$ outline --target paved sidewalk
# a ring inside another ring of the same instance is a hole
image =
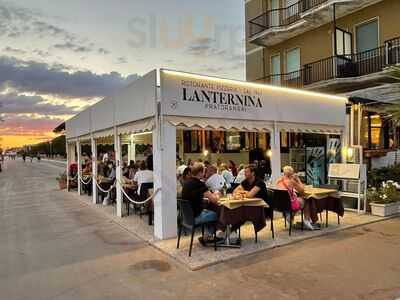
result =
[[[100,212],[67,193],[57,191],[55,178],[60,170],[43,163],[24,163],[18,161],[6,162],[6,171],[0,174],[0,299],[10,300],[19,299],[161,299],[369,299],[394,299],[400,296],[400,219],[397,218],[325,236],[229,261],[193,272],[184,267],[173,259],[145,243]]]

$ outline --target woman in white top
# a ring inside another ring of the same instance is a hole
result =
[[[141,161],[139,165],[139,171],[137,171],[134,177],[133,181],[137,184],[138,188],[138,190],[137,192],[139,196],[140,194],[141,185],[144,183],[153,183],[153,171],[147,169],[147,167],[145,161]]]
[[[232,173],[229,169],[227,165],[223,163],[223,164],[220,165],[220,170],[221,174],[225,181],[227,188],[230,188],[232,183],[234,182],[235,178]]]

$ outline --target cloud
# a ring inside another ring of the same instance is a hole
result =
[[[68,50],[79,53],[83,53],[90,52],[104,54],[109,51],[103,48],[95,49],[94,44],[90,42],[87,38],[83,38],[56,25],[52,24],[48,21],[49,17],[44,16],[35,11],[7,3],[0,2],[0,36],[6,36],[10,38],[22,38],[26,37],[30,39],[37,38],[55,40],[56,42],[52,49],[64,50]]]
[[[101,47],[102,48],[98,48],[98,50],[97,50],[99,54],[101,54],[105,55],[110,53],[110,51],[106,49]]]
[[[58,119],[45,118],[35,119],[26,116],[14,115],[4,115],[4,120],[5,120],[0,128],[0,136],[6,136],[10,135],[15,136],[24,136],[41,137],[45,136],[45,133],[51,132],[61,121]]]
[[[68,42],[56,44],[53,47],[53,48],[61,50],[67,50],[72,51],[78,53],[87,53],[92,51],[93,50],[92,45],[93,47],[93,44],[87,45],[88,46],[78,44],[71,42],[68,41]]]
[[[23,54],[27,53],[26,52],[25,50],[14,48],[8,46],[4,48],[3,51],[8,53],[20,55]]]
[[[0,113],[11,114],[30,114],[53,115],[71,115],[76,113],[77,107],[69,107],[65,105],[61,104],[54,104],[46,102],[46,100],[40,96],[33,96],[19,95],[15,93],[9,93],[7,94],[0,94]]]
[[[127,58],[125,57],[118,57],[117,60],[116,64],[124,64],[128,63]]]
[[[90,71],[73,71],[67,66],[61,64],[55,65],[51,65],[41,62],[20,60],[15,58],[4,56],[0,56],[0,90],[9,87],[13,88],[21,92],[32,92],[37,94],[58,96],[64,98],[86,98],[103,97],[111,94],[116,90],[126,85],[139,77],[137,74],[132,74],[127,77],[123,77],[119,72],[111,72],[107,74],[97,74]]]
[[[32,52],[36,54],[41,57],[45,58],[53,55],[48,51],[46,51],[38,49],[34,49]]]
[[[210,38],[204,37],[202,38],[197,38],[185,49],[185,53],[190,55],[195,56],[202,58],[205,57],[212,58],[225,61],[229,64],[234,64],[239,67],[243,67],[244,63],[244,59],[245,57],[244,53],[238,53],[233,49],[227,49],[223,48],[221,44],[217,40]],[[213,65],[211,69],[215,68]]]

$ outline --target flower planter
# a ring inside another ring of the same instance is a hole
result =
[[[371,213],[372,215],[384,217],[393,215],[399,213],[399,204],[400,202],[396,202],[392,203],[385,204],[375,203],[370,203],[371,211]]]

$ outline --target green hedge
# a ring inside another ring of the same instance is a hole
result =
[[[379,188],[381,184],[383,181],[392,180],[400,183],[400,165],[396,165],[396,166],[387,167],[376,169],[374,169],[368,172],[368,186]]]

